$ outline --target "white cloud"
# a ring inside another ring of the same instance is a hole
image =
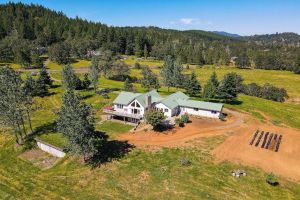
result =
[[[180,18],[179,20],[175,21],[171,21],[170,24],[174,24],[187,25],[211,25],[212,23],[210,21],[200,20],[196,18]]]

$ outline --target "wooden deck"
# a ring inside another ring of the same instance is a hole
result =
[[[103,109],[103,112],[107,114],[118,116],[130,118],[137,119],[139,120],[143,118],[143,116],[139,114],[131,114],[120,112],[118,112],[114,110],[107,109]]]

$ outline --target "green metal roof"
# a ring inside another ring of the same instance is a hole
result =
[[[163,99],[162,98],[159,94],[158,94],[156,90],[152,90],[152,91],[142,94],[141,93],[123,92],[121,92],[118,96],[113,102],[115,104],[120,104],[127,105],[132,101],[135,99],[144,107],[146,107],[146,96],[149,95],[152,97],[152,102],[157,102]]]
[[[204,110],[221,111],[223,107],[223,104],[192,100],[189,100],[189,97],[183,93],[179,91],[170,95],[165,98],[163,98],[158,94],[156,90],[151,91],[143,94],[139,93],[125,92],[124,91],[119,94],[117,98],[113,101],[114,104],[118,104],[127,105],[135,99],[145,108],[146,106],[146,95],[150,95],[152,99],[152,102],[157,103],[162,103],[169,108],[172,109],[176,108],[178,106],[183,106],[193,108],[203,109]]]
[[[216,111],[221,112],[222,108],[223,108],[223,104],[217,103],[206,102],[202,101],[192,100],[183,100],[179,99],[178,102],[179,105],[182,106],[186,107],[195,108],[206,110]]]
[[[173,109],[179,105],[178,102],[178,100],[187,100],[189,97],[183,93],[179,91],[179,92],[174,93],[170,95],[161,101],[160,102],[164,104],[166,106],[171,109]]]
[[[113,102],[115,104],[121,104],[126,105],[128,104],[138,96],[142,95],[139,93],[135,93],[122,91]]]

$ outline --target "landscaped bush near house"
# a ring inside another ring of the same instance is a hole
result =
[[[179,127],[184,127],[184,123],[182,119],[181,118],[177,118],[176,117],[175,122]]]
[[[189,121],[189,115],[186,113],[181,116],[181,120],[185,123],[188,123]]]

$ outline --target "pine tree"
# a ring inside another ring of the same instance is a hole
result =
[[[147,60],[148,54],[148,49],[146,43],[144,46],[144,56]]]
[[[91,82],[92,82],[95,94],[96,94],[98,88],[99,78],[100,73],[98,67],[95,63],[91,63],[93,64],[90,67],[89,76],[90,74]]]
[[[92,113],[91,106],[88,105],[80,101],[80,96],[76,94],[71,90],[65,93],[62,99],[63,100],[63,104],[58,114],[59,117],[57,121],[57,125],[58,131],[67,137],[69,142],[68,144],[68,148],[72,153],[76,154],[80,154],[84,156],[84,160],[87,160],[99,152],[101,145],[103,144],[104,138],[100,137],[100,135],[96,133],[94,125],[94,118]]]
[[[0,70],[0,123],[4,124],[5,126],[13,128],[14,130],[13,132],[16,138],[16,142],[19,144],[22,144],[24,139],[24,134],[27,135],[27,132],[25,127],[25,123],[26,115],[25,116],[26,109],[25,105],[26,101],[24,93],[22,86],[23,82],[19,73],[15,71],[9,67],[2,67]]]
[[[86,90],[88,90],[91,83],[90,78],[89,80],[89,75],[90,74],[86,73],[84,74],[84,78],[82,82],[82,88]]]
[[[133,91],[133,85],[127,77],[124,83],[124,90],[127,91]]]
[[[231,72],[233,73],[230,73],[226,74],[221,82],[219,87],[217,93],[218,98],[224,99],[226,101],[230,101],[234,100],[237,96],[241,89],[242,83],[243,80],[241,76],[236,74],[236,73]]]
[[[161,77],[162,75],[164,85],[167,87],[169,93],[169,88],[173,86],[174,84],[174,82],[172,78],[173,76],[174,65],[174,61],[171,56],[167,56],[164,62],[164,64],[161,71]]]
[[[28,75],[25,81],[23,88],[25,95],[33,97],[36,96],[36,81],[31,77],[33,76]]]
[[[173,86],[177,89],[183,86],[184,80],[184,75],[182,74],[183,68],[179,60],[177,60],[174,62],[173,71],[173,76],[171,77],[173,82]]]
[[[35,95],[42,97],[47,96],[49,93],[48,89],[48,85],[46,84],[45,83],[45,82],[43,78],[39,77],[36,82],[35,87],[35,91],[34,89]]]
[[[200,94],[201,92],[201,86],[198,80],[197,79],[195,72],[193,72],[190,77],[190,78],[187,82],[186,90],[187,94],[189,94],[191,96],[196,96]]]
[[[81,80],[79,78],[75,73],[73,69],[70,65],[68,65],[64,67],[62,71],[62,80],[63,86],[64,86],[66,90],[70,90],[81,89]]]
[[[214,71],[211,76],[210,79],[210,81],[215,88],[218,88],[219,84],[219,83],[216,72]]]
[[[151,88],[158,89],[160,87],[157,76],[148,68],[150,67],[144,67],[142,71],[143,79],[141,80],[141,84],[143,88],[147,88],[149,91]]]
[[[51,80],[51,78],[47,71],[45,67],[42,67],[39,72],[39,79],[41,79],[40,81],[47,85],[52,86],[53,80]]]
[[[218,88],[214,88],[216,87],[211,83],[213,82],[209,81],[205,84],[203,91],[202,97],[205,98],[209,99],[214,98],[216,94],[216,89]]]

